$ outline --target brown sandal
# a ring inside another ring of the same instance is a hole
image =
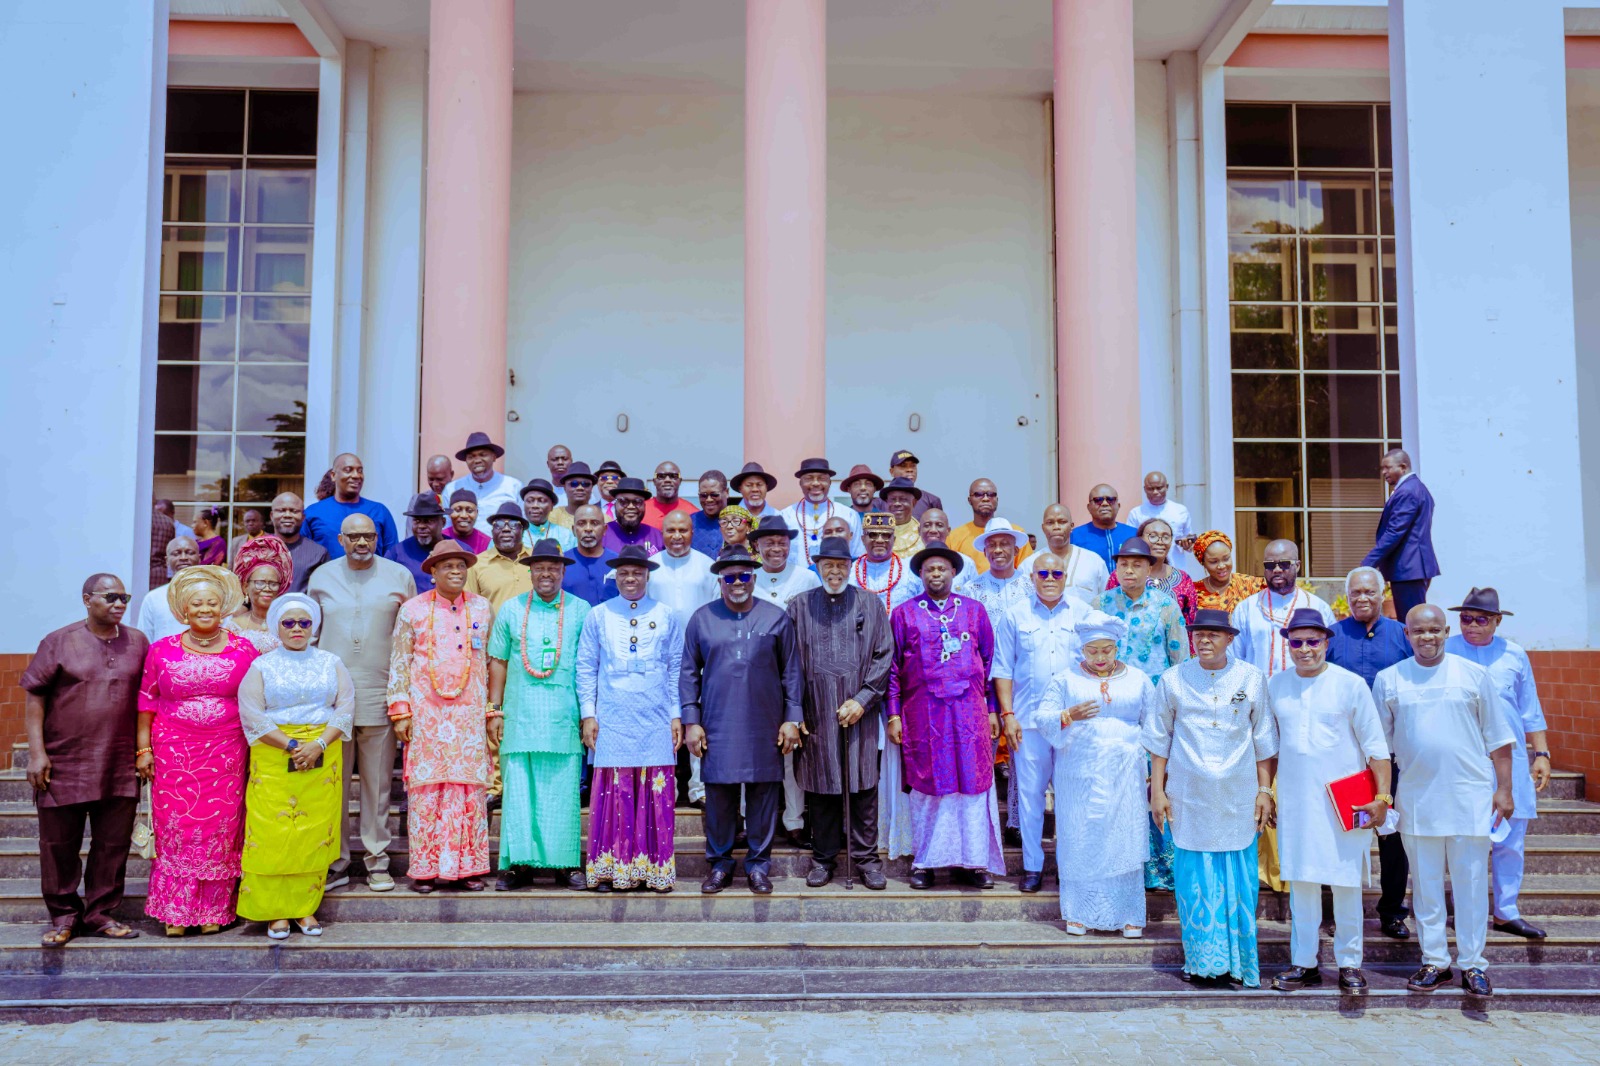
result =
[[[89,935],[104,938],[118,940],[127,940],[139,937],[139,932],[124,923],[113,921],[89,931]]]
[[[41,946],[49,948],[62,948],[76,935],[72,925],[62,925],[53,927],[41,937]]]

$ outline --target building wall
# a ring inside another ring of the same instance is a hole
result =
[[[1595,714],[1596,703],[1600,703],[1600,651],[1533,651],[1529,653],[1534,670],[1541,704],[1546,717],[1549,748],[1555,768],[1584,772],[1589,799],[1600,797],[1600,717]]]
[[[1600,75],[1587,71],[1569,75],[1568,148],[1569,152],[1574,308],[1577,358],[1576,387],[1578,408],[1580,462],[1583,473],[1583,526],[1590,531],[1600,531]],[[1593,533],[1586,539],[1586,588],[1588,605],[1589,647],[1600,647],[1600,536]]]

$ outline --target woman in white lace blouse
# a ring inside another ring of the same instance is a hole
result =
[[[250,768],[245,799],[246,819],[238,914],[246,919],[270,922],[267,935],[276,941],[289,937],[291,919],[306,936],[322,933],[315,914],[322,898],[328,865],[338,856],[343,804],[342,773],[343,742],[351,739],[354,691],[349,673],[336,655],[309,646],[321,622],[321,609],[309,596],[291,592],[272,601],[266,628],[282,645],[254,661],[239,687],[240,720],[250,746]]]

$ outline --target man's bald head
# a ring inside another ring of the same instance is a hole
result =
[[[378,534],[374,521],[367,515],[359,512],[347,515],[341,523],[338,541],[344,550],[347,563],[352,569],[361,570],[369,568],[373,563],[378,550]]]
[[[1418,664],[1427,667],[1436,665],[1444,658],[1446,641],[1449,635],[1448,615],[1436,605],[1425,603],[1414,607],[1408,612],[1405,620],[1406,634]]]
[[[376,533],[376,527],[370,516],[360,513],[356,513],[347,516],[341,523],[340,530],[340,535],[359,535],[365,533]]]
[[[973,481],[969,488],[968,501],[972,509],[974,523],[981,527],[994,517],[998,504],[998,492],[995,483],[987,478],[980,478]]]
[[[1412,462],[1408,453],[1400,448],[1394,448],[1385,453],[1380,464],[1380,476],[1392,489],[1407,474],[1411,472]]]
[[[445,487],[453,477],[453,466],[449,457],[442,454],[437,454],[429,458],[425,466],[425,477],[430,490],[437,495],[442,493]]]
[[[1157,507],[1165,504],[1169,486],[1167,476],[1162,471],[1151,471],[1144,477],[1143,486],[1145,495],[1150,504]]]
[[[1263,565],[1264,577],[1269,588],[1274,592],[1285,593],[1292,589],[1299,574],[1300,553],[1295,542],[1285,539],[1278,539],[1270,542],[1266,547],[1263,557]]]
[[[1109,484],[1102,483],[1095,486],[1090,490],[1087,502],[1087,509],[1091,520],[1097,528],[1111,529],[1115,526],[1120,509],[1120,503],[1117,490]]]
[[[271,506],[271,523],[274,532],[291,544],[297,541],[304,517],[304,506],[302,498],[293,492],[283,492],[273,499]]]
[[[333,462],[331,472],[335,488],[334,497],[341,502],[351,503],[358,500],[364,483],[364,467],[360,458],[354,454],[346,452],[336,456]]]
[[[200,554],[196,540],[187,536],[180,535],[173,538],[168,542],[165,554],[168,568],[174,576],[184,568],[200,564]]]
[[[1048,550],[1065,556],[1070,554],[1070,536],[1074,527],[1069,508],[1060,503],[1053,503],[1045,508],[1041,524],[1045,537]]]

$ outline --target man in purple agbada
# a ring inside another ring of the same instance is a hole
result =
[[[978,601],[950,593],[954,578],[964,564],[963,556],[935,540],[912,558],[910,567],[924,583],[924,593],[898,606],[890,616],[895,652],[886,706],[888,735],[902,750],[903,778],[910,791],[913,850],[912,889],[929,889],[937,867],[951,867],[953,880],[984,888],[993,888],[992,874],[1003,874],[1005,867],[993,778],[994,742],[999,733],[999,718],[990,696],[989,674],[993,653],[993,634],[985,608]]]
[[[612,500],[615,518],[606,526],[602,542],[604,549],[618,553],[625,547],[633,545],[644,545],[652,555],[665,549],[660,529],[644,524],[645,505],[652,495],[641,479],[624,477],[617,483]]]

